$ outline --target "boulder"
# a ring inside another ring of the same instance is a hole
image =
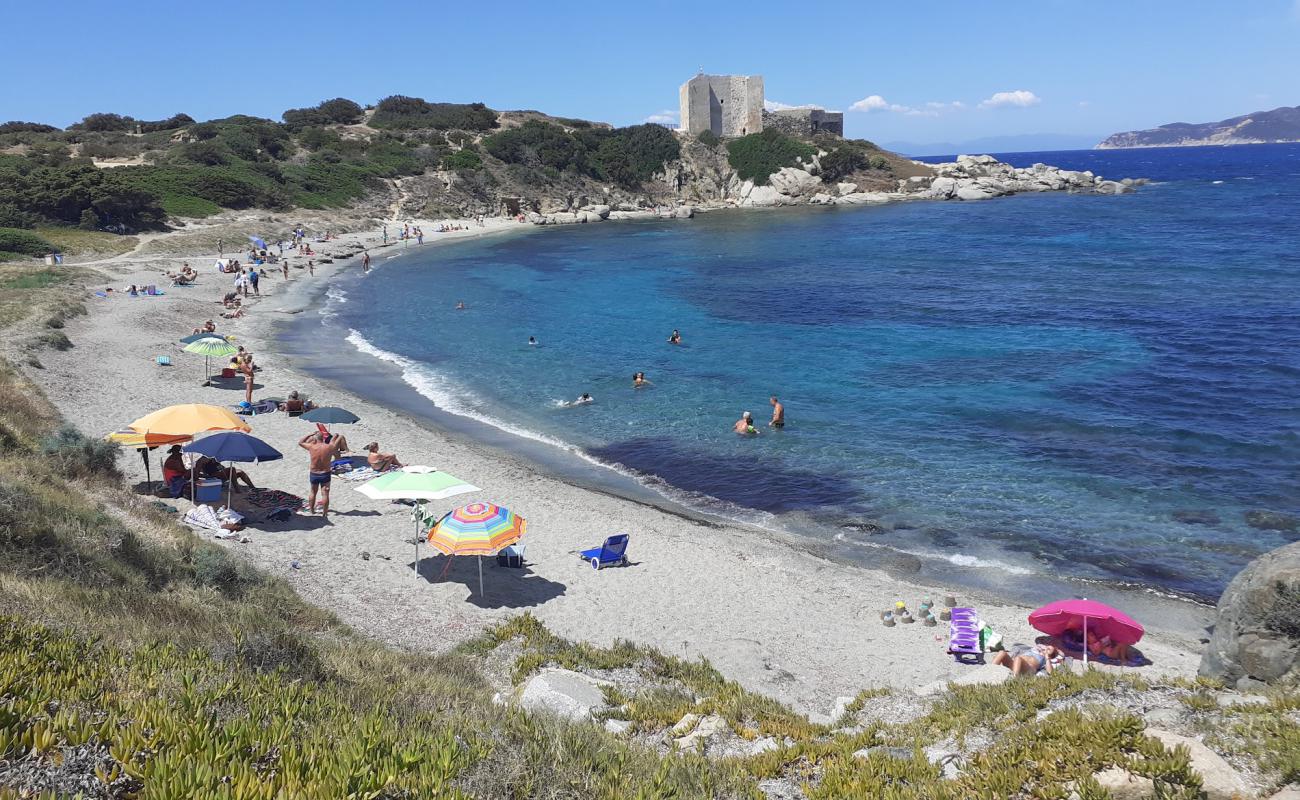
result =
[[[837,199],[826,193],[816,193],[808,201],[810,204],[823,205],[833,204]]]
[[[761,207],[783,205],[790,199],[771,186],[754,186],[742,204],[748,206]]]
[[[547,218],[549,224],[572,224],[580,221],[576,213],[572,212],[557,212],[550,214]]]
[[[769,177],[769,185],[780,193],[789,197],[798,197],[816,192],[822,184],[821,180],[806,170],[790,167],[784,167]]]
[[[1262,683],[1300,680],[1300,541],[1281,547],[1256,559],[1234,578],[1219,600],[1212,638],[1201,660],[1199,671],[1201,675],[1222,680],[1229,685],[1242,689]]]
[[[584,223],[595,223],[603,221],[607,218],[608,214],[606,216],[602,216],[594,211],[579,211],[576,216],[578,221]]]
[[[1245,513],[1245,521],[1250,527],[1262,530],[1271,530],[1287,532],[1296,532],[1300,525],[1300,518],[1290,515],[1278,512],[1255,510]]]
[[[914,192],[921,191],[930,188],[934,179],[932,176],[912,176],[900,182],[899,191]]]
[[[674,211],[674,217],[678,219],[690,219],[694,217],[695,213],[694,207],[690,206],[679,206]]]
[[[605,700],[601,685],[607,683],[573,671],[553,668],[543,670],[528,680],[523,687],[518,700],[525,711],[551,713],[564,718],[576,720],[589,719],[594,711],[605,707]]]
[[[881,204],[890,202],[892,198],[888,194],[880,192],[858,192],[847,195],[841,197],[836,200],[837,204],[853,205],[874,204]]]
[[[1093,775],[1094,780],[1116,800],[1144,800],[1156,796],[1154,782],[1148,778],[1134,775],[1119,767],[1112,767]]]
[[[951,199],[956,193],[958,188],[958,184],[957,180],[951,177],[938,177],[932,180],[926,195],[938,199]]]
[[[700,743],[708,740],[726,730],[728,726],[725,719],[717,715],[710,715],[700,718],[693,714],[689,714],[671,730],[677,734],[683,723],[690,717],[696,717],[696,721],[687,734],[678,736],[673,742],[677,748],[686,750],[693,749]]]
[[[1300,787],[1293,786],[1286,786],[1276,793],[1270,796],[1267,800],[1300,800]]]
[[[1192,769],[1202,777],[1204,797],[1208,800],[1237,800],[1255,796],[1252,788],[1232,766],[1225,760],[1198,740],[1158,729],[1148,729],[1145,734],[1160,741],[1167,749],[1172,750],[1179,746],[1186,746],[1190,754],[1190,762]]]
[[[968,201],[988,199],[996,196],[994,192],[986,188],[975,186],[962,186],[956,190],[956,198],[964,201]]]
[[[597,214],[602,219],[607,219],[612,211],[611,207],[608,205],[599,204],[601,205],[594,205],[584,210]]]
[[[627,720],[611,719],[607,719],[604,724],[605,730],[612,734],[619,735],[625,733],[631,728],[633,723]]]
[[[849,182],[842,182],[837,184],[837,190],[839,195],[842,196],[852,194],[858,191],[857,184]]]

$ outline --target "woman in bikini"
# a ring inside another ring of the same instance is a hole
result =
[[[1000,651],[993,656],[992,663],[1007,667],[1017,677],[1034,675],[1041,671],[1051,674],[1053,670],[1053,660],[1062,656],[1061,651],[1050,645],[1037,644],[1031,647],[1024,645],[1014,645],[1010,651]]]

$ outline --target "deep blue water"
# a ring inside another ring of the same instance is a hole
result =
[[[791,209],[707,214],[692,221],[590,225],[405,253],[370,273],[338,280],[324,325],[371,353],[400,358],[408,381],[443,409],[572,447],[641,476],[675,498],[736,516],[838,542],[868,561],[879,543],[951,560],[954,566],[1129,582],[1213,599],[1247,560],[1298,535],[1248,527],[1247,510],[1300,511],[1300,145],[1245,147],[1003,154],[1019,166],[1038,161],[1115,177],[1147,176],[1156,182],[1128,196],[1031,195],[974,203],[917,202],[870,209]],[[743,439],[730,431],[745,409],[765,422],[772,392],[787,404],[788,427]],[[1190,524],[1174,520],[1178,511],[1212,512],[1218,523]],[[589,407],[557,407],[584,392],[595,395]],[[632,389],[635,371],[644,371],[654,386]],[[673,328],[682,330],[684,346],[665,343]]]

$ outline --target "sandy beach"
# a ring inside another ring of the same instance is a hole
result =
[[[372,439],[407,463],[444,468],[484,490],[432,505],[439,512],[478,498],[504,504],[528,519],[527,570],[503,569],[484,559],[485,596],[479,596],[477,566],[472,558],[456,559],[442,577],[446,559],[427,550],[418,576],[413,569],[413,527],[408,507],[365,498],[346,480],[334,479],[329,519],[299,514],[285,523],[256,523],[243,533],[251,541],[224,543],[272,573],[284,576],[307,600],[332,611],[357,630],[386,642],[417,650],[443,652],[489,625],[528,610],[561,636],[603,644],[626,638],[678,655],[707,658],[728,676],[812,714],[828,714],[837,699],[871,686],[916,687],[971,674],[945,653],[946,629],[915,624],[884,628],[877,613],[902,599],[911,607],[953,593],[1012,642],[1032,642],[1036,634],[1025,621],[1029,608],[965,590],[920,585],[884,572],[836,562],[771,532],[691,517],[575,485],[539,471],[537,465],[410,417],[307,375],[274,347],[276,324],[296,313],[315,313],[311,303],[334,271],[361,268],[354,259],[319,266],[311,277],[296,255],[288,286],[272,266],[243,318],[227,322],[217,317],[232,277],[213,270],[215,235],[235,243],[242,223],[230,218],[227,225],[146,238],[137,252],[88,265],[108,276],[100,286],[87,281],[87,316],[68,322],[71,350],[39,352],[43,368],[27,370],[68,420],[90,435],[101,436],[154,409],[183,401],[230,405],[242,399],[242,380],[201,387],[202,358],[183,353],[177,340],[210,318],[254,353],[261,370],[254,396],[281,396],[297,389],[319,403],[343,406],[362,419],[343,431],[355,450]],[[1149,630],[1140,647],[1152,662],[1145,672],[1192,676],[1199,660],[1198,628],[1209,620],[1210,609],[1152,599],[1144,618]],[[252,432],[285,453],[284,460],[246,467],[257,485],[307,495],[307,457],[296,444],[311,426],[281,412],[251,417]],[[630,567],[596,571],[573,554],[618,531],[631,534]],[[435,234],[439,221],[415,220],[426,232],[424,248],[454,246],[455,240],[532,229],[511,221],[488,219],[485,227]],[[313,246],[321,255],[380,245],[378,225]],[[94,289],[156,283],[166,296],[97,298]],[[160,273],[187,261],[200,271],[198,286],[173,289]],[[120,458],[132,484],[145,479],[141,461],[133,451]],[[376,269],[396,248],[372,249]],[[172,367],[156,366],[157,355],[170,355]],[[161,450],[153,452],[155,480]]]

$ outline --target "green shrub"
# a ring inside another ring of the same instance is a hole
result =
[[[285,110],[281,117],[291,129],[299,129],[311,126],[320,126],[334,124],[355,124],[363,118],[363,109],[353,101],[342,97],[324,101],[311,108]]]
[[[104,477],[120,478],[121,474],[117,468],[118,446],[113,443],[84,436],[72,425],[64,425],[43,440],[41,446],[42,452],[58,471],[69,478]]]
[[[39,256],[54,252],[56,248],[48,242],[35,234],[28,231],[5,227],[0,229],[0,251],[13,252],[31,256]]]
[[[823,181],[829,183],[834,182],[859,170],[867,168],[869,164],[869,158],[858,149],[850,147],[838,147],[820,158]]]
[[[300,145],[311,151],[338,144],[341,140],[337,132],[326,127],[307,127],[300,131],[298,140]]]
[[[481,168],[482,160],[478,153],[469,149],[461,149],[444,156],[441,160],[441,168],[454,170],[465,169],[476,170]]]
[[[774,129],[769,128],[759,133],[746,136],[727,142],[728,161],[742,180],[751,180],[760,185],[766,185],[770,175],[784,167],[794,165],[797,158],[808,159],[816,152],[811,146],[785,135]]]
[[[385,98],[378,103],[369,123],[372,127],[392,129],[412,129],[429,128],[443,130],[455,129],[480,131],[494,128],[498,126],[496,113],[481,103],[462,104],[446,103],[430,103],[420,98],[396,95]]]
[[[9,121],[0,124],[0,134],[18,133],[22,132],[43,133],[57,132],[59,129],[53,126],[45,124],[20,121]]]
[[[69,130],[76,130],[97,132],[114,131],[121,131],[128,132],[134,129],[135,121],[132,117],[111,113],[95,113],[87,116],[77,123],[69,127]]]
[[[156,121],[143,121],[139,123],[139,128],[141,133],[147,133],[176,130],[194,124],[195,120],[187,114],[179,113],[164,120]]]
[[[709,147],[716,147],[721,143],[721,139],[710,130],[703,130],[698,134],[696,138],[698,142]]]
[[[11,203],[0,202],[0,228],[34,228],[39,221],[37,217]]]

